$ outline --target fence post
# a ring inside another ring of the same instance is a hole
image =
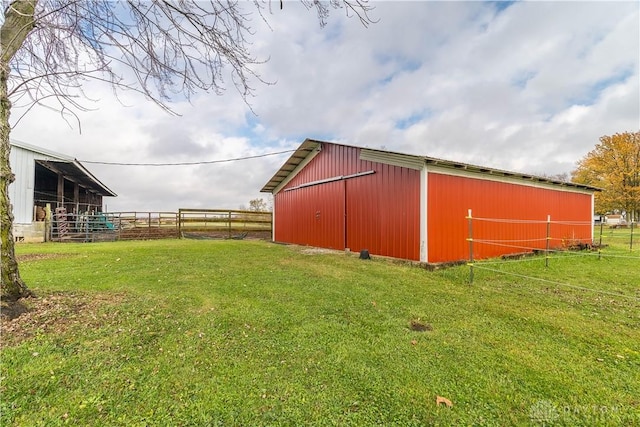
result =
[[[180,239],[182,239],[182,210],[180,207],[177,214],[177,218],[178,237]]]
[[[44,241],[47,242],[51,241],[52,237],[52,216],[51,205],[50,203],[46,203],[45,208],[45,232]]]
[[[469,260],[468,264],[470,269],[469,272],[470,272],[469,279],[469,284],[473,284],[474,276],[474,270],[473,265],[474,261],[473,250],[473,241],[472,218],[472,211],[473,210],[469,209],[467,218],[468,222],[468,237],[467,239],[469,243]]]
[[[118,214],[118,224],[117,228],[118,232],[118,240],[121,240],[122,236],[122,214],[120,211]]]
[[[547,216],[546,235],[546,239],[545,260],[545,267],[548,267],[549,263],[549,259],[550,239],[550,234],[551,216],[549,215]]]
[[[231,226],[232,213],[230,210],[228,213],[228,237],[231,238],[231,230],[232,224]]]
[[[600,231],[598,249],[598,258],[600,261],[601,257],[602,240],[603,230],[603,222],[601,218],[600,227]]]

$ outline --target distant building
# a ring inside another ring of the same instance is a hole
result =
[[[336,249],[367,250],[374,254],[429,263],[455,262],[469,258],[468,211],[475,217],[494,219],[477,224],[474,232],[492,240],[493,244],[474,243],[475,258],[485,258],[520,252],[527,248],[545,249],[546,223],[548,216],[554,221],[551,232],[557,239],[550,242],[553,248],[569,243],[592,243],[595,187],[428,157],[398,153],[306,139],[260,191],[274,194],[273,241]],[[535,220],[528,224],[524,220]]]
[[[610,214],[605,216],[605,221],[606,225],[615,227],[626,224],[626,222],[623,216],[624,215],[616,214]]]
[[[44,210],[48,203],[52,209],[63,207],[70,213],[94,213],[103,211],[103,196],[115,197],[116,194],[89,172],[79,161],[74,158],[25,143],[11,141],[10,164],[16,180],[9,186],[9,197],[13,206],[14,222],[14,236],[15,240],[34,241],[42,241],[44,237]]]

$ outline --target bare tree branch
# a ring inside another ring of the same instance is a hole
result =
[[[50,85],[52,92],[63,93],[77,90],[87,74],[94,77],[97,69],[104,75],[103,79],[117,88],[128,90],[135,88],[168,112],[173,112],[167,105],[176,94],[187,99],[196,92],[212,92],[220,95],[229,87],[224,78],[230,78],[229,82],[246,101],[253,93],[252,81],[267,84],[255,71],[255,66],[265,62],[250,55],[248,37],[254,34],[250,25],[252,13],[256,13],[268,24],[264,11],[271,12],[271,0],[255,0],[251,3],[244,3],[233,0],[221,1],[209,1],[129,0],[125,2],[72,0],[34,0],[35,27],[16,53],[11,65],[13,74],[9,84],[11,96],[15,96],[18,91],[27,91],[35,102],[39,94],[32,85],[36,77],[43,79],[37,86]],[[365,27],[374,21],[369,16],[374,7],[364,0],[300,0],[307,9],[315,9],[321,26],[325,26],[331,9],[344,9],[348,17],[357,17]],[[11,9],[19,1],[4,2]]]
[[[15,257],[12,234],[13,218],[8,197],[8,187],[14,178],[9,165],[11,98],[25,104],[27,114],[36,104],[59,111],[65,122],[70,115],[80,124],[76,111],[87,111],[80,101],[87,98],[84,85],[90,81],[105,82],[112,86],[115,96],[121,90],[131,90],[144,95],[167,112],[175,114],[168,105],[176,95],[187,100],[196,92],[212,92],[220,95],[231,83],[250,108],[248,98],[253,95],[252,81],[267,84],[255,71],[255,66],[264,62],[251,55],[249,38],[253,33],[248,6],[267,23],[263,10],[270,10],[271,0],[255,0],[243,4],[237,0],[129,0],[120,2],[108,0],[2,0],[5,18],[0,28],[0,222],[2,253],[2,295],[17,298],[28,295],[29,291],[20,277]],[[325,26],[331,9],[345,9],[347,16],[356,16],[365,27],[374,21],[368,16],[372,9],[367,0],[299,0],[309,9],[315,9],[321,26]]]

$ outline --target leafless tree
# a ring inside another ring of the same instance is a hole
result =
[[[262,198],[257,198],[249,201],[249,209],[250,211],[259,212],[267,212],[269,211],[269,207],[266,201]]]
[[[116,95],[122,89],[140,92],[168,112],[173,97],[188,98],[195,93],[203,91],[219,94],[233,86],[245,100],[252,94],[252,83],[264,83],[254,71],[254,66],[260,62],[250,53],[251,19],[256,16],[266,21],[273,7],[285,8],[283,1],[274,4],[268,0],[239,1],[155,0],[131,0],[118,2],[107,0],[3,0],[4,20],[0,29],[0,229],[2,245],[2,299],[16,299],[31,294],[20,277],[15,257],[12,232],[13,216],[8,194],[8,186],[14,179],[9,163],[10,141],[9,118],[12,104],[29,108],[34,105],[43,105],[60,111],[63,117],[77,117],[74,112],[85,109],[81,100],[88,98],[83,89],[88,80],[104,81],[112,86]],[[320,25],[324,27],[332,10],[344,10],[348,16],[354,16],[365,26],[373,22],[369,15],[373,7],[365,0],[299,0],[310,10],[316,11]]]

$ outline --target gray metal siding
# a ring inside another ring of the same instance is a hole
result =
[[[9,194],[10,200],[13,206],[14,220],[15,224],[29,224],[33,222],[34,197],[35,177],[35,160],[60,160],[59,158],[32,151],[18,146],[12,145],[10,155],[10,163],[12,171],[15,176],[15,180],[9,187]]]
[[[13,206],[14,222],[18,224],[30,224],[33,220],[34,192],[35,170],[35,153],[18,147],[12,146],[10,154],[10,163],[12,171],[15,176],[15,180],[9,187],[9,194],[10,200]]]

